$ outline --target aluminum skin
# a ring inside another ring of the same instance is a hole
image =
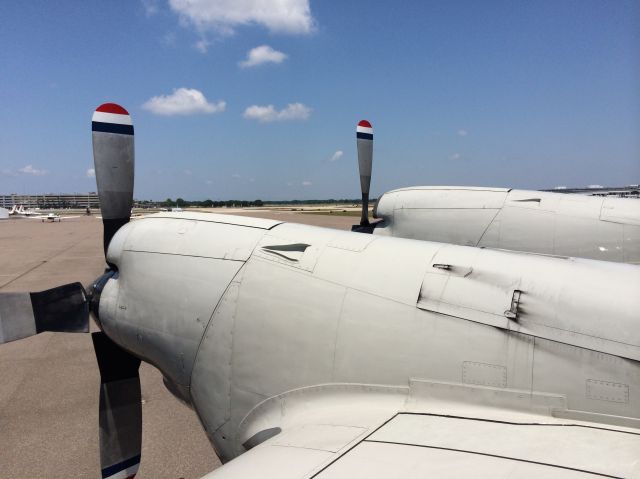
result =
[[[107,260],[118,267],[118,276],[107,281],[100,300],[100,320],[103,328],[117,344],[160,369],[172,392],[193,407],[221,459],[253,458],[267,451],[256,437],[274,446],[324,451],[300,457],[299,467],[314,470],[397,414],[410,412],[472,410],[481,402],[484,415],[499,418],[541,415],[549,422],[589,424],[614,430],[637,431],[640,423],[640,268],[635,265],[484,249],[355,233],[227,215],[164,213],[127,224],[112,239]],[[621,471],[635,467],[626,452],[636,447],[632,435],[618,448],[602,445],[601,456],[621,460]],[[225,465],[214,477],[247,477],[247,472],[227,475]],[[290,471],[281,471],[281,477],[297,477],[293,458]],[[257,478],[263,463],[255,460]],[[535,468],[526,473],[533,477],[541,472]],[[418,425],[402,427],[408,433]]]

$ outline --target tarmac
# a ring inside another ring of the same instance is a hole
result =
[[[30,338],[0,345],[0,479],[99,477],[98,412],[99,374],[90,336],[86,334],[43,333]],[[53,223],[24,219],[0,220],[0,292],[40,291],[67,283],[79,281],[86,287],[103,272],[105,266],[102,248],[102,222],[91,215]],[[163,386],[161,373],[144,362],[140,370],[142,389],[143,431],[142,460],[138,478],[198,478],[221,466],[194,412],[174,398]],[[360,218],[340,216],[303,214],[294,212],[261,210],[231,211],[216,209],[215,213],[229,213],[268,218],[347,230]],[[91,331],[98,330],[92,321]]]

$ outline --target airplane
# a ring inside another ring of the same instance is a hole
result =
[[[51,212],[45,215],[40,213],[36,214],[30,214],[24,217],[31,219],[40,220],[43,222],[59,222],[63,219],[75,219],[80,216],[61,216],[55,212]]]
[[[494,248],[640,264],[640,202],[633,199],[589,196],[577,194],[498,188],[450,186],[416,186],[389,191],[379,197],[374,207],[373,216],[381,221],[373,224],[369,223],[367,211],[372,164],[373,130],[369,121],[363,120],[357,126],[357,145],[363,203],[361,223],[353,227],[354,231],[383,235],[480,247]]]
[[[63,219],[74,219],[79,217],[77,216],[60,216],[60,215],[53,212],[52,212],[44,216],[36,217],[36,219],[41,219],[42,222],[54,222],[58,221],[59,222]]]
[[[38,217],[42,216],[40,212],[30,209],[25,209],[23,205],[15,205],[15,203],[9,211],[9,215],[11,216],[32,218],[33,217]]]
[[[41,213],[35,210],[29,209],[25,209],[23,205],[20,205],[16,211],[17,216],[30,217],[35,216],[39,216],[42,214]]]
[[[129,113],[119,105],[108,103],[97,108],[92,119],[93,154],[104,230],[106,271],[86,290],[77,282],[40,292],[0,293],[0,343],[21,339],[44,331],[87,332],[90,314],[102,330],[91,335],[101,376],[99,416],[101,478],[133,478],[141,462],[141,394],[138,367],[143,360],[159,369],[170,392],[195,411],[223,465],[205,477],[212,479],[263,477],[293,478],[484,477],[637,477],[640,473],[640,267],[629,264],[523,253],[342,231],[264,219],[204,213],[158,213],[130,223],[134,178],[134,129]]]
[[[22,217],[26,217],[33,216],[39,214],[35,210],[25,209],[23,205],[13,205],[10,211],[9,210],[9,215],[13,216]]]
[[[47,214],[43,214],[39,211],[34,210],[30,209],[25,209],[23,205],[17,206],[15,204],[9,212],[9,215],[31,219],[38,219],[43,222],[47,221],[50,222],[61,221],[61,219],[72,219],[78,216],[61,216],[53,212]]]
[[[45,216],[40,216],[35,219],[39,219],[43,222],[47,221],[48,222],[56,222],[56,219],[59,223],[61,220],[63,218],[55,213],[50,213]],[[71,217],[67,217],[65,218],[69,218]]]

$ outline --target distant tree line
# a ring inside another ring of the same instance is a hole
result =
[[[200,207],[207,208],[230,207],[259,207],[267,205],[315,205],[338,204],[360,204],[362,199],[339,199],[307,200],[293,200],[265,201],[258,199],[252,201],[242,200],[226,200],[215,201],[210,199],[202,200],[186,200],[182,198],[172,199],[168,197],[165,201],[135,200],[135,206],[144,208],[157,207]],[[371,205],[377,200],[372,199]]]
[[[259,199],[253,201],[239,200],[214,201],[210,199],[204,200],[185,200],[181,198],[177,198],[175,201],[168,197],[166,200],[160,203],[161,206],[168,207],[203,207],[207,208],[224,207],[242,207],[263,206],[264,202]]]
[[[359,204],[363,201],[360,199],[323,199],[319,200],[317,199],[315,200],[293,200],[271,201],[265,201],[265,204],[272,205],[295,205],[334,204]],[[370,204],[376,201],[375,197],[374,199],[370,199]]]

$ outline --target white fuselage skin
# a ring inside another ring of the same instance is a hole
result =
[[[522,391],[524,395],[541,392],[564,396],[567,411],[618,423],[640,416],[640,266],[516,253],[370,235],[257,219],[222,215],[161,213],[124,226],[112,240],[107,259],[118,267],[118,274],[105,285],[100,302],[100,322],[103,330],[121,346],[160,369],[170,390],[195,410],[221,460],[227,461],[244,452],[243,444],[257,432],[280,427],[283,415],[258,405],[309,391],[310,397],[338,384],[341,390],[370,391],[379,385],[405,389],[415,378],[440,382],[474,384]],[[519,304],[512,308],[514,290],[522,291]],[[518,316],[507,318],[509,309]]]
[[[447,243],[558,255],[574,256],[600,260],[640,264],[640,201],[635,199],[604,197],[499,188],[482,188],[447,186],[425,186],[405,188],[391,191],[380,196],[373,215],[384,221],[374,230],[374,234]]]

